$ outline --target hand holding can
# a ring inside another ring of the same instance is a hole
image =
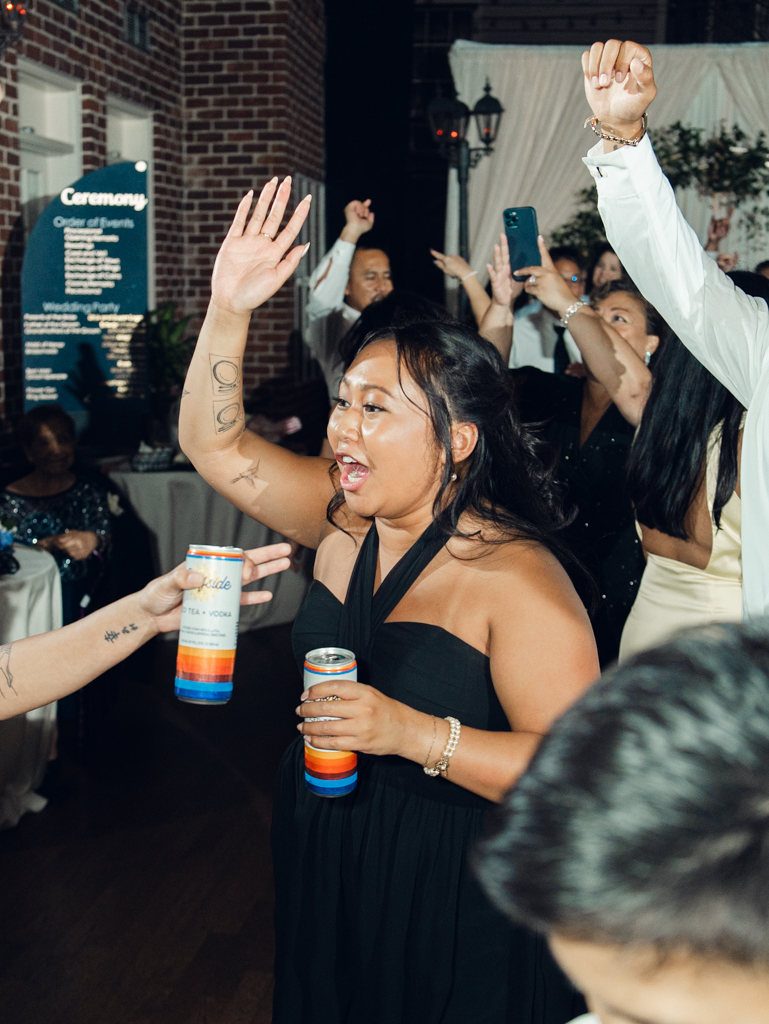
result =
[[[339,797],[353,791],[357,785],[357,753],[349,751],[341,751],[316,748],[305,738],[305,784],[310,791],[322,797]],[[357,662],[353,652],[339,648],[321,648],[306,653],[304,665],[304,685],[306,690],[319,683],[337,680],[348,680],[357,681]],[[330,721],[339,720],[337,716],[306,717],[305,722]],[[324,702],[330,698],[320,698]]]

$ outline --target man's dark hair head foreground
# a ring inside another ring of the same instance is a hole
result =
[[[525,775],[507,797],[499,831],[485,842],[478,858],[479,872],[490,896],[507,915],[531,927],[562,938],[617,947],[649,947],[661,961],[678,954],[763,970],[769,969],[769,623],[746,626],[715,626],[692,630],[610,672],[555,724]]]

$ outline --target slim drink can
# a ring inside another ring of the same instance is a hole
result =
[[[244,554],[241,548],[198,545],[190,545],[186,558],[186,569],[200,573],[204,578],[203,586],[184,592],[175,681],[175,694],[181,701],[210,705],[223,704],[230,700],[237,641]]]
[[[357,785],[357,756],[356,752],[329,750],[315,747],[305,738],[305,784],[311,792],[326,798],[343,796],[355,789]],[[306,690],[321,682],[344,680],[357,681],[357,662],[353,652],[339,648],[320,648],[307,653],[304,662],[304,685]],[[305,719],[305,721],[329,721],[340,720],[335,716],[319,716]]]

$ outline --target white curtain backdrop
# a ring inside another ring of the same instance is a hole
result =
[[[580,159],[597,140],[591,131],[582,127],[590,111],[584,95],[581,62],[582,47],[493,45],[458,40],[448,55],[457,93],[471,109],[482,94],[487,78],[505,111],[494,153],[470,172],[469,199],[470,262],[484,283],[488,280],[485,266],[502,229],[502,209],[512,206],[535,206],[540,229],[546,238],[573,215],[577,190],[590,186],[592,180]],[[651,46],[659,93],[650,110],[650,127],[664,127],[677,121],[711,130],[723,120],[729,128],[736,123],[751,137],[769,128],[769,43],[748,43],[731,45]],[[749,244],[736,215],[729,235],[721,250],[740,252],[740,267],[751,269],[759,259],[769,258],[769,237]],[[688,189],[678,197],[684,214],[704,241],[710,216],[710,204]],[[458,203],[456,171],[449,175],[445,252],[458,252]],[[480,145],[473,122],[469,136],[471,146]]]

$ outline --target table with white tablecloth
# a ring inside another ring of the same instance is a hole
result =
[[[196,472],[170,471],[166,472],[114,472],[110,474],[112,480],[124,493],[138,516],[148,528],[152,536],[157,573],[169,571],[183,561],[190,543],[241,547],[247,549],[280,542],[286,538],[247,516],[215,491]],[[293,622],[309,585],[305,574],[290,570],[261,581],[253,589],[271,590],[273,600],[266,604],[244,607],[241,612],[240,631]]]
[[[0,722],[0,828],[12,827],[26,811],[40,811],[47,801],[34,791],[42,781],[51,752],[56,718],[56,702]],[[0,644],[6,644],[58,628],[62,625],[62,601],[60,579],[57,563],[49,553],[15,544],[14,553],[20,565],[18,573],[0,577]],[[56,672],[56,666],[52,664],[49,671]]]

